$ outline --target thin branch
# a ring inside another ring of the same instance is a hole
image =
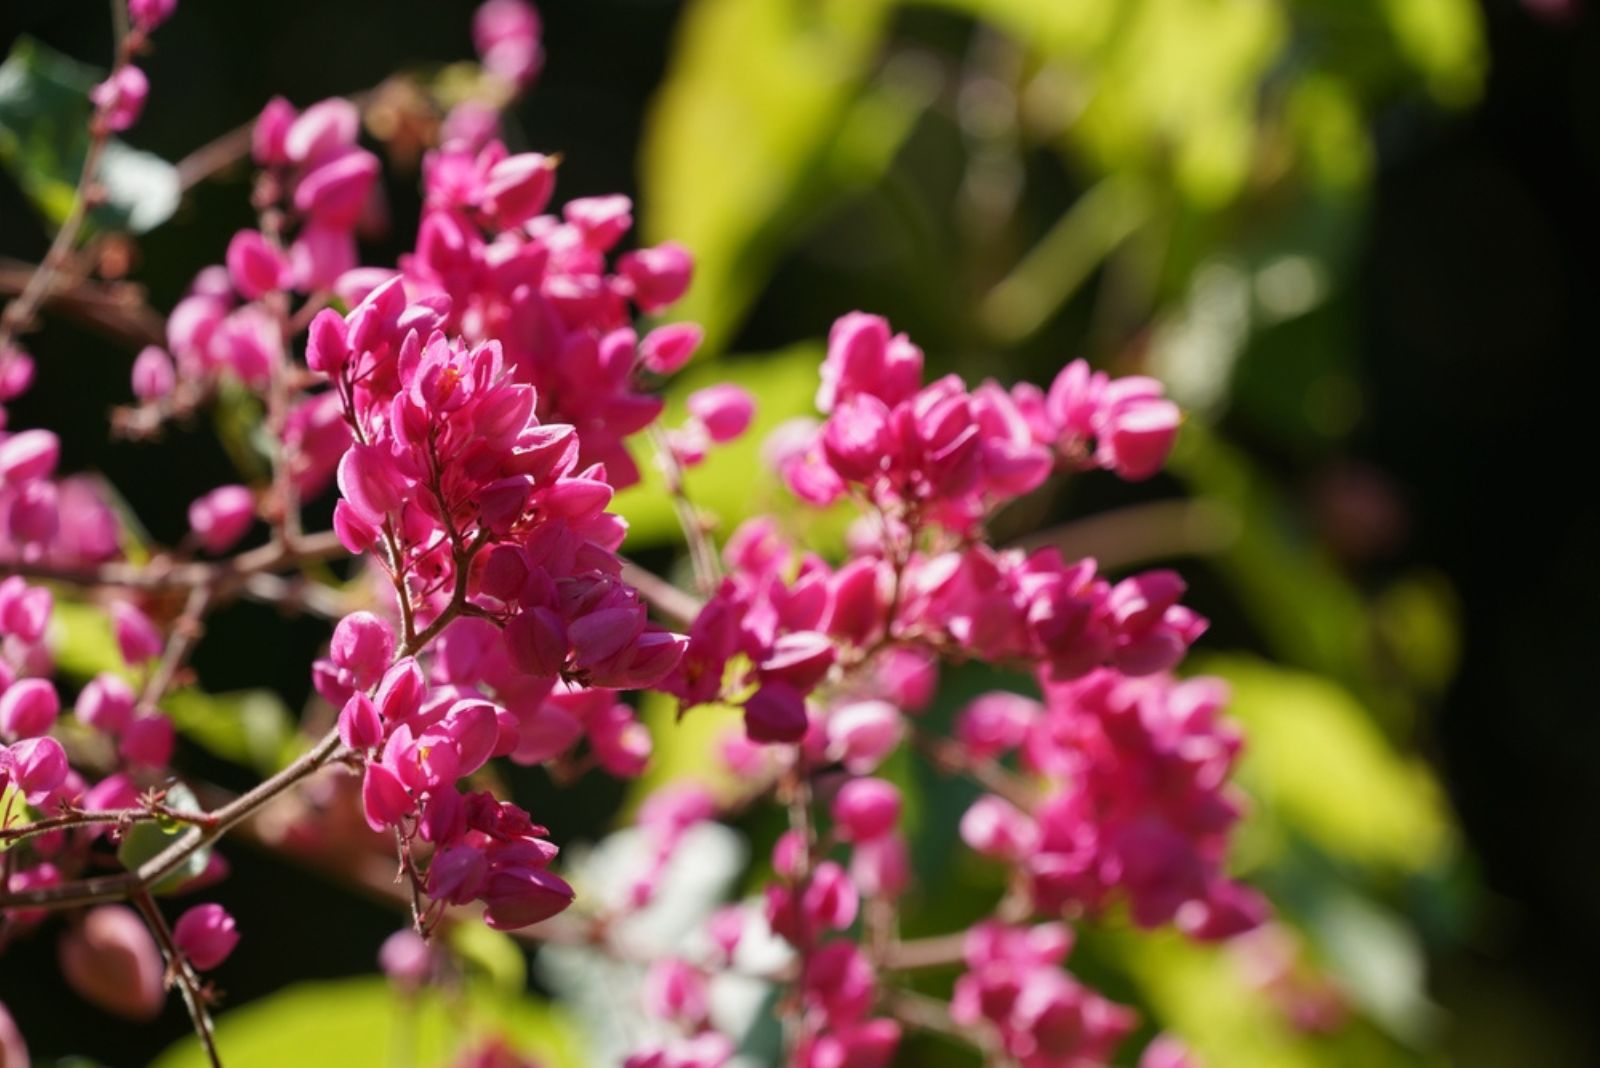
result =
[[[663,475],[668,493],[673,503],[675,514],[686,540],[697,583],[702,594],[708,595],[716,589],[721,577],[720,560],[703,519],[686,492],[683,468],[673,451],[662,427],[658,422],[650,424],[647,433],[656,453],[657,464]]]
[[[623,559],[621,578],[636,590],[642,598],[670,621],[687,627],[693,624],[704,606],[700,599],[674,585],[633,561]]]
[[[175,984],[179,987],[196,1033],[213,1068],[223,1068],[216,1045],[212,1021],[206,1005],[206,995],[201,983],[176,941],[170,928],[147,890],[139,890],[133,900],[162,947],[168,966],[169,985]]]

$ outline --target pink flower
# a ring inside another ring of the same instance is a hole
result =
[[[247,487],[239,485],[227,485],[215,489],[194,501],[189,507],[188,516],[191,529],[207,552],[219,555],[231,549],[248,531],[255,521],[255,503],[253,494]]]
[[[141,402],[150,402],[159,400],[170,394],[176,385],[176,375],[171,359],[162,348],[152,345],[144,348],[135,360],[132,370],[132,391]]]
[[[340,737],[346,746],[354,750],[365,750],[381,744],[383,737],[383,725],[377,707],[366,694],[358,692],[352,695],[341,711],[337,725]]]
[[[642,311],[656,312],[676,302],[687,289],[692,275],[693,263],[692,257],[684,247],[674,242],[668,242],[661,245],[628,253],[619,260],[620,273],[632,284],[632,298]]]
[[[674,373],[687,363],[703,340],[703,329],[695,323],[678,323],[659,327],[647,334],[640,346],[641,363],[652,372],[665,375]]]
[[[244,229],[235,233],[229,243],[226,254],[227,268],[234,287],[246,300],[254,300],[281,287],[285,273],[285,265],[280,252],[272,246],[262,234],[252,229]]]
[[[843,841],[859,843],[878,839],[893,830],[899,818],[901,809],[901,797],[898,789],[884,780],[872,778],[861,778],[848,781],[835,797],[831,809],[836,832]]]
[[[490,72],[519,88],[526,88],[537,76],[543,64],[544,56],[540,40],[541,24],[536,9],[524,0],[487,0],[478,9],[473,18],[473,40],[484,67]]]
[[[158,1015],[165,1000],[162,956],[152,936],[132,909],[118,905],[103,905],[87,911],[80,925],[65,931],[58,946],[60,968],[69,985],[85,1000],[113,1014],[136,1021],[149,1021]]]
[[[0,733],[10,739],[39,737],[47,733],[54,724],[60,709],[59,698],[53,685],[47,679],[29,678],[14,682],[0,694]]]
[[[0,438],[0,486],[19,487],[40,479],[48,478],[54,470],[59,456],[59,439],[53,432],[34,428]]]
[[[139,68],[130,64],[125,64],[115,70],[109,78],[95,87],[89,95],[97,110],[97,118],[112,132],[121,132],[133,126],[141,113],[149,91],[148,79]]]
[[[159,655],[164,644],[160,633],[146,615],[131,603],[124,601],[115,601],[111,607],[114,634],[124,661],[131,666],[142,663]]]
[[[389,936],[380,947],[378,958],[380,967],[393,983],[403,990],[415,990],[424,984],[432,973],[435,963],[433,950],[426,941],[408,927]]]
[[[252,130],[252,154],[256,163],[263,166],[281,166],[290,162],[287,149],[287,135],[296,118],[296,111],[288,101],[280,96],[271,99],[259,115]]]
[[[703,426],[712,441],[720,444],[732,441],[744,433],[752,421],[755,410],[754,400],[745,389],[729,384],[723,384],[692,392],[687,399],[687,407],[692,416]]]
[[[80,693],[75,705],[75,712],[80,721],[106,734],[117,735],[124,730],[132,718],[136,700],[133,688],[118,675],[103,673],[90,680]]]
[[[231,953],[240,940],[235,920],[222,906],[214,903],[205,903],[190,908],[183,913],[173,926],[173,937],[179,949],[197,970],[208,971],[220,965]]]
[[[41,808],[67,780],[70,771],[65,751],[56,739],[47,736],[24,739],[15,743],[8,750],[0,745],[0,781],[8,774],[25,796],[30,805]]]

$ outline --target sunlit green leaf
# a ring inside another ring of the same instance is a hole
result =
[[[67,600],[57,597],[52,614],[52,649],[58,669],[64,674],[79,679],[87,679],[104,671],[129,675],[117,645],[107,611],[99,606]]]
[[[292,757],[296,732],[294,719],[281,699],[270,691],[258,689],[219,694],[209,694],[193,688],[173,692],[163,699],[162,705],[179,732],[214,755],[270,775]]]
[[[0,68],[0,158],[44,216],[59,225],[69,214],[89,143],[88,124],[93,111],[88,94],[102,75],[30,38],[20,38]],[[181,193],[176,169],[164,160],[113,139],[105,147],[96,177],[106,193],[105,201],[89,212],[93,226],[144,232],[164,222],[176,209]]]
[[[470,1042],[501,1035],[519,1052],[534,1057],[550,1068],[583,1068],[588,1065],[573,1029],[560,1011],[529,997],[506,998],[489,987],[470,988],[453,997],[430,990],[414,998],[401,996],[380,976],[296,984],[276,994],[218,1014],[215,1038],[228,1068],[282,1068],[286,1065],[333,1066],[340,1068],[389,1068],[397,1064],[412,1064],[422,1068],[441,1068]],[[155,1068],[205,1068],[207,1061],[196,1039],[188,1038],[168,1049],[153,1064]]]
[[[188,824],[163,822],[135,822],[125,832],[117,852],[118,859],[130,872],[160,854],[180,836],[191,828]],[[165,877],[150,887],[155,893],[168,893],[205,871],[211,851],[207,848],[193,851]],[[175,811],[198,814],[203,811],[193,793],[180,782],[166,787],[165,805]]]
[[[1193,670],[1227,679],[1233,693],[1228,712],[1242,724],[1247,742],[1238,778],[1260,803],[1262,818],[1282,823],[1332,856],[1364,865],[1402,871],[1425,871],[1447,860],[1454,837],[1441,789],[1423,761],[1398,754],[1383,737],[1370,716],[1350,694],[1328,679],[1279,667],[1249,656],[1198,656]]]
[[[522,950],[510,936],[478,922],[465,922],[451,925],[447,937],[451,949],[469,968],[481,973],[494,988],[506,994],[520,994],[527,985],[527,964]]]

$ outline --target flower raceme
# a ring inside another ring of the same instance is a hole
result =
[[[489,0],[472,25],[490,97],[457,106],[424,161],[416,245],[391,266],[363,264],[357,238],[382,221],[378,156],[361,146],[362,114],[350,100],[267,104],[252,131],[260,224],[239,231],[170,313],[164,347],[148,346],[131,363],[132,427],[148,432],[241,388],[263,399],[272,478],[211,489],[188,508],[189,535],[143,569],[123,558],[126,530],[97,481],[58,473],[63,443],[47,428],[11,428],[4,407],[31,386],[33,360],[15,344],[0,350],[0,560],[20,571],[0,581],[0,806],[8,863],[0,939],[44,925],[48,906],[103,899],[85,881],[138,822],[178,828],[195,850],[232,824],[183,807],[167,698],[211,603],[277,588],[258,579],[342,552],[363,559],[375,598],[343,607],[310,677],[335,727],[260,791],[274,797],[323,767],[343,768],[371,849],[397,858],[415,928],[385,945],[382,966],[406,990],[449,971],[429,937],[469,905],[496,929],[533,929],[555,918],[607,953],[615,924],[654,906],[700,825],[776,800],[792,821],[770,852],[771,878],[748,900],[718,908],[690,948],[644,962],[644,1009],[666,1028],[627,1059],[631,1068],[718,1068],[739,1048],[718,1017],[715,983],[761,938],[782,942],[788,961],[761,981],[784,985],[790,1062],[813,1068],[889,1066],[901,1045],[894,917],[915,891],[896,754],[912,747],[984,788],[953,830],[982,863],[1005,870],[1009,892],[965,937],[949,1017],[985,1054],[1030,1068],[1106,1064],[1135,1019],[1064,970],[1077,922],[1124,908],[1139,927],[1172,925],[1192,939],[1230,939],[1265,918],[1264,901],[1228,873],[1228,839],[1245,806],[1229,780],[1240,746],[1217,683],[1171,675],[1205,628],[1174,571],[1109,576],[1092,560],[993,544],[986,531],[996,512],[1051,480],[1099,469],[1131,481],[1155,476],[1173,446],[1181,415],[1156,382],[1067,364],[1046,388],[927,376],[924,351],[880,317],[854,311],[831,328],[812,419],[783,426],[765,445],[776,474],[803,504],[854,509],[846,558],[830,557],[761,516],[694,554],[704,599],[645,597],[620,553],[627,531],[612,495],[641,479],[631,445],[663,415],[662,382],[690,361],[703,336],[693,323],[638,324],[669,309],[692,282],[693,258],[678,244],[629,248],[633,204],[621,195],[556,202],[558,157],[504,147],[495,108],[531,86],[543,62],[538,15],[521,0]],[[595,769],[626,779],[646,771],[654,743],[628,694],[648,689],[674,697],[685,715],[712,703],[739,708],[743,722],[716,749],[745,792],[733,801],[686,782],[643,797],[635,822],[645,859],[603,909],[568,884],[550,831],[491,788],[490,761],[546,766],[558,782]],[[133,911],[106,905],[76,918],[61,941],[63,968],[85,998],[131,1016],[159,1003],[160,957]],[[744,389],[719,383],[687,395],[685,421],[652,437],[668,481],[750,430],[756,403]],[[123,663],[66,684],[56,671],[50,622],[72,576],[95,593]],[[241,932],[220,903],[188,906],[169,931],[178,982],[227,965]],[[929,725],[942,667],[971,660],[1030,676],[1038,695],[987,693],[965,706],[946,735]],[[98,129],[133,123],[147,93],[142,74],[124,62],[95,95]],[[131,23],[144,35],[173,15],[174,0],[129,0]],[[334,490],[331,531],[306,535],[299,504]],[[1170,1036],[1149,1047],[1149,1065],[1192,1063]],[[176,889],[191,893],[226,874],[215,855]],[[94,977],[103,963],[129,978],[119,1002]],[[193,576],[194,616],[162,594]],[[0,1008],[0,1045],[10,1058],[14,1026]],[[130,870],[133,901],[158,879]]]

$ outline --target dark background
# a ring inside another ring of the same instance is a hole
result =
[[[1560,23],[1536,19],[1519,3],[1486,4],[1491,66],[1483,100],[1465,115],[1396,116],[1377,130],[1380,159],[1355,293],[1353,346],[1372,390],[1348,452],[1392,477],[1409,515],[1407,540],[1386,566],[1428,562],[1446,573],[1460,598],[1465,643],[1460,673],[1421,739],[1445,780],[1486,889],[1474,935],[1460,951],[1434,963],[1432,988],[1449,1010],[1468,1019],[1482,998],[1527,1003],[1529,1026],[1559,1030],[1576,1063],[1600,1063],[1600,922],[1599,775],[1600,715],[1591,666],[1600,648],[1600,515],[1593,490],[1594,352],[1600,234],[1600,20],[1582,15]],[[301,104],[374,85],[396,67],[470,57],[469,4],[428,0],[295,0],[261,4],[185,1],[146,64],[154,90],[132,142],[172,160],[253,116],[273,92]],[[562,150],[561,195],[635,191],[635,155],[645,107],[664,67],[677,9],[668,2],[544,3],[549,62],[535,92],[516,109],[517,135],[532,147]],[[184,505],[229,474],[204,435],[133,449],[104,446],[104,411],[126,399],[128,355],[58,319],[32,342],[41,370],[35,391],[12,409],[16,425],[52,425],[67,444],[63,467],[105,470],[164,541],[179,537]],[[231,1001],[244,1001],[298,979],[371,970],[375,945],[397,924],[394,915],[240,848],[226,900],[249,935],[224,977]],[[76,1051],[112,1064],[139,1063],[188,1029],[175,1000],[158,1027],[140,1028],[96,1015],[92,1029],[52,968],[53,939],[42,936],[12,947],[0,965],[0,996],[21,1019],[36,1058]],[[296,705],[305,691],[304,668],[327,628],[304,620],[285,628],[264,609],[240,608],[218,621],[196,664],[208,688],[274,684]],[[218,259],[230,232],[252,220],[243,172],[200,188],[174,221],[141,240],[135,273],[157,308],[170,308],[198,267]],[[103,63],[110,37],[101,0],[8,0],[0,6],[0,53],[23,31],[88,62]],[[838,308],[833,279],[799,278],[768,291],[732,349],[760,349],[819,334]],[[616,795],[598,785],[538,798],[534,809],[560,839],[600,829]],[[0,176],[0,254],[36,260],[47,240],[9,180]],[[415,214],[414,175],[390,175],[393,239],[368,245],[368,262],[386,262],[405,246]],[[905,296],[886,310],[916,336],[916,302]],[[894,304],[893,279],[879,279],[873,293]],[[1293,457],[1276,458],[1294,480]]]

